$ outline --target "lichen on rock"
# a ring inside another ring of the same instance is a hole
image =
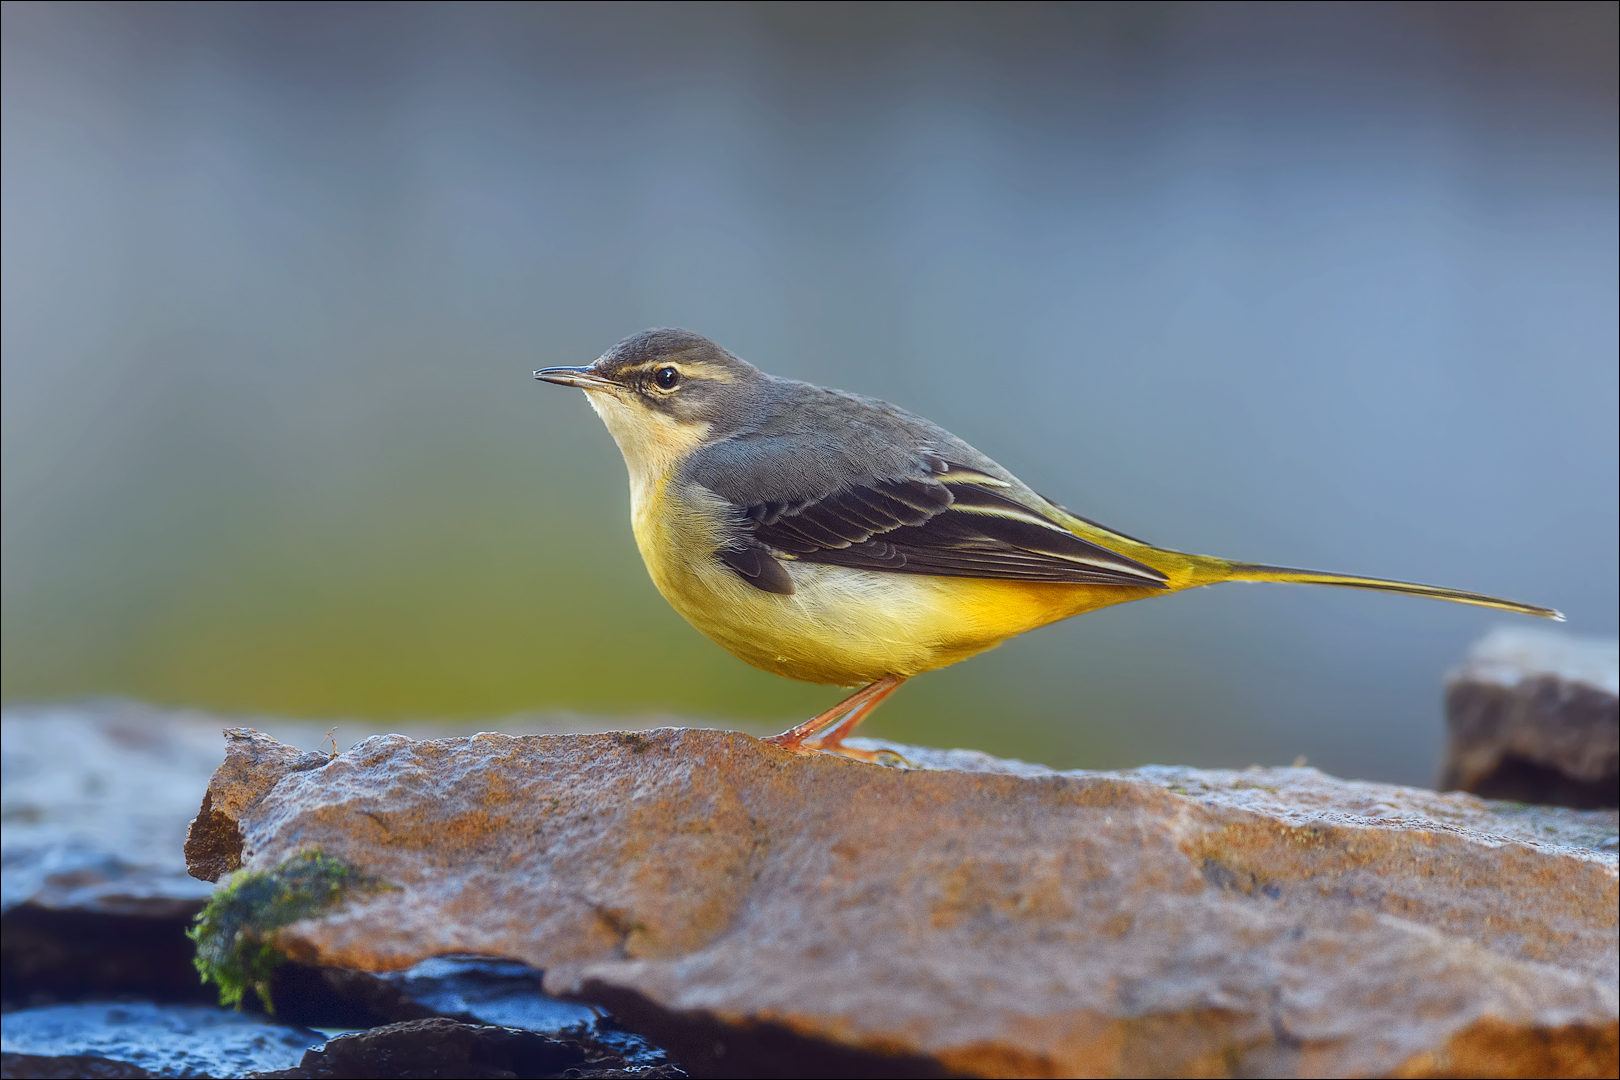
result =
[[[289,958],[275,940],[275,931],[309,917],[324,914],[342,905],[351,894],[386,891],[393,886],[319,850],[306,850],[265,871],[241,873],[210,900],[187,935],[198,945],[194,962],[203,980],[218,985],[220,1004],[240,1009],[247,991],[252,990],[267,1010],[272,1012],[270,977]]]

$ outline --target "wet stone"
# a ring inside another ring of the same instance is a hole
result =
[[[107,1080],[150,1077],[155,1075],[137,1066],[105,1058],[84,1055],[50,1056],[5,1053],[0,1055],[0,1080]]]
[[[533,1031],[493,1025],[469,1024],[443,1018],[398,1023],[339,1036],[305,1054],[297,1068],[269,1074],[279,1078],[382,1078],[409,1077],[482,1078],[519,1077],[528,1078],[617,1077],[673,1078],[687,1075],[674,1066],[638,1066],[617,1055],[601,1053],[572,1040],[556,1039]]]
[[[217,765],[217,732],[137,705],[109,702],[90,707],[8,708],[3,717],[3,784],[0,788],[0,887],[5,915],[0,928],[0,995],[8,1007],[127,993],[174,1001],[212,1001],[214,995],[197,981],[185,930],[213,889],[188,874],[181,850],[188,819],[196,812],[196,792]]]
[[[4,870],[0,902],[6,911],[25,903],[54,910],[161,918],[190,915],[213,890],[189,875],[182,850],[188,821],[196,813],[199,784],[205,788],[217,762],[217,734],[201,726],[177,722],[172,715],[130,704],[108,703],[93,708],[65,707],[10,708],[0,718],[5,753],[0,758],[0,861]]]
[[[435,957],[402,972],[383,973],[379,978],[399,991],[402,1000],[412,1002],[436,1014],[466,1021],[528,1030],[577,1041],[599,1056],[619,1056],[629,1068],[653,1069],[671,1064],[665,1052],[620,1026],[599,1008],[557,998],[544,991],[542,973],[519,963],[475,957]]]
[[[600,1012],[580,1003],[560,1000],[544,993],[542,974],[519,963],[475,957],[460,958],[442,957],[426,960],[402,972],[383,973],[379,978],[399,991],[403,999],[413,1001],[441,1016],[470,1019],[487,1024],[551,1033],[581,1030],[595,1025]]]
[[[104,1072],[99,1075],[183,1077],[235,1077],[296,1067],[308,1049],[325,1041],[319,1033],[216,1007],[128,1002],[124,1003],[79,1003],[20,1010],[0,1015],[0,1046],[14,1075],[22,1075],[43,1063],[14,1060],[13,1054],[40,1059],[95,1059],[144,1071]]]
[[[365,1028],[420,1019],[445,1018],[465,1023],[526,1030],[579,1044],[588,1056],[621,1059],[625,1068],[653,1069],[671,1064],[666,1053],[640,1036],[622,1028],[599,1009],[554,997],[544,991],[541,973],[519,963],[480,957],[433,957],[402,971],[377,973],[286,963],[276,972],[271,989],[277,1018],[316,1028]]]

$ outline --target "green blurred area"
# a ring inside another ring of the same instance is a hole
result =
[[[754,671],[689,628],[653,590],[630,535],[626,478],[615,447],[579,395],[529,379],[537,366],[587,363],[620,338],[650,325],[687,325],[771,371],[889,399],[944,424],[1077,513],[1162,544],[1231,557],[1436,582],[1564,608],[1578,633],[1614,633],[1617,587],[1615,34],[1613,5],[67,5],[6,3],[3,42],[3,695],[7,702],[110,694],[234,713],[489,725],[508,715],[560,711],[786,727],[839,696]],[[1109,610],[1044,630],[906,686],[870,722],[871,734],[1081,766],[1311,761],[1346,775],[1425,783],[1438,756],[1442,673],[1500,616],[1398,597],[1237,585]]]

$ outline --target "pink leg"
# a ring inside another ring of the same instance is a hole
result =
[[[830,752],[865,760],[876,760],[881,754],[842,746],[842,742],[884,699],[895,691],[905,680],[896,676],[887,676],[868,685],[827,711],[783,733],[763,740],[795,752]],[[814,736],[831,725],[830,730],[819,737]]]

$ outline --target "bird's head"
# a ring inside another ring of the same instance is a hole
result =
[[[625,339],[588,366],[547,368],[535,371],[535,379],[582,389],[618,444],[632,472],[662,474],[697,447],[735,431],[747,421],[766,377],[756,368],[700,335],[681,329],[653,329]]]

